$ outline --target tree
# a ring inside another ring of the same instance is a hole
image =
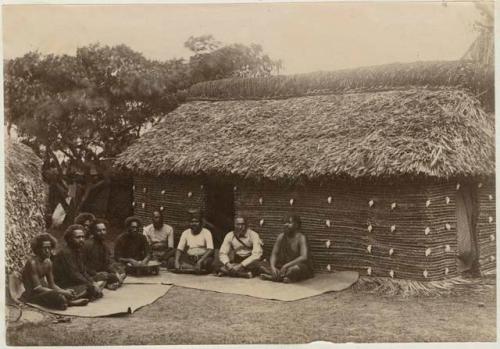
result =
[[[204,81],[213,80],[231,77],[249,77],[268,76],[278,72],[282,65],[281,60],[273,60],[266,54],[264,54],[262,47],[256,44],[252,44],[248,46],[240,44],[231,44],[223,46],[210,35],[205,36],[191,37],[186,41],[185,46],[193,51],[194,55],[190,57],[189,64],[193,83]]]
[[[108,165],[106,159],[113,158],[138,138],[145,126],[158,121],[161,117],[174,109],[182,102],[183,91],[196,82],[234,76],[257,76],[270,75],[281,63],[270,59],[257,44],[248,46],[237,44],[223,46],[210,35],[189,38],[184,45],[194,52],[188,63],[181,59],[174,59],[161,62],[147,59],[141,54],[124,45],[111,47],[94,45],[78,48],[76,56],[62,55],[51,55],[43,56],[36,52],[29,53],[22,57],[5,62],[5,118],[9,131],[14,124],[23,142],[30,146],[44,161],[43,170],[44,178],[50,185],[54,201],[61,204],[67,213],[67,222],[85,208],[94,194],[109,184],[112,169]]]
[[[185,67],[177,61],[159,62],[147,60],[140,54],[123,45],[110,48],[93,45],[78,49],[76,56],[58,56],[50,55],[43,57],[37,52],[6,62],[5,88],[6,94],[6,119],[9,130],[14,123],[23,141],[34,149],[44,160],[44,177],[58,193],[58,200],[72,217],[84,208],[92,193],[109,183],[109,171],[104,165],[102,160],[114,156],[122,151],[138,136],[145,123],[154,121],[177,106],[178,102],[175,92],[183,85]],[[73,198],[70,204],[65,203],[67,195]],[[62,153],[65,161],[60,160]]]

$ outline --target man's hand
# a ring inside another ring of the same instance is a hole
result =
[[[96,297],[101,297],[102,295],[102,290],[98,283],[95,283],[95,281],[92,285],[92,291]]]
[[[281,267],[280,271],[279,271],[281,276],[284,277],[288,269],[289,268],[285,265]]]
[[[243,270],[245,268],[240,264],[236,264],[233,266],[233,270],[236,272],[239,272]]]
[[[202,269],[202,261],[198,261],[195,266],[195,270],[197,271],[201,271]]]
[[[276,267],[272,266],[271,265],[272,277],[273,275],[273,280],[278,281],[280,277],[280,269],[279,271]]]
[[[70,299],[73,299],[76,295],[75,291],[72,289],[62,289],[59,293],[66,297]]]

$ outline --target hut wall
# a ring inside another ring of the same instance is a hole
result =
[[[172,177],[164,176],[160,177],[145,176],[143,177],[134,177],[133,198],[134,213],[143,220],[144,226],[152,223],[151,217],[153,210],[158,209],[162,210],[166,224],[172,225],[174,231],[176,244],[183,230],[187,229],[189,216],[187,212],[190,209],[199,209],[204,210],[206,199],[202,181],[196,178],[188,177]]]
[[[8,142],[6,149],[6,167],[5,206],[6,210],[5,243],[6,269],[8,273],[21,270],[28,256],[32,254],[30,243],[33,237],[46,231],[44,218],[48,192],[48,188],[42,179],[41,170],[42,161],[25,145],[14,142]]]
[[[316,271],[341,270],[357,270],[362,275],[382,276],[418,280],[438,280],[457,275],[456,251],[457,246],[455,206],[456,184],[386,184],[335,182],[329,185],[314,184],[292,187],[270,183],[256,183],[243,182],[238,185],[235,192],[235,211],[248,217],[250,226],[261,234],[265,247],[265,251],[268,256],[276,237],[282,230],[282,218],[289,213],[301,215],[303,230],[309,238]]]
[[[496,273],[496,215],[495,192],[495,186],[494,179],[492,179],[483,183],[478,183],[478,194],[479,214],[477,222],[478,243],[479,251],[479,262],[481,273],[485,274]]]

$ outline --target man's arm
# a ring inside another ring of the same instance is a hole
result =
[[[143,247],[145,255],[144,259],[140,262],[146,266],[151,258],[151,251],[150,246],[147,239],[144,237],[143,243]]]
[[[280,234],[279,234],[275,243],[273,246],[273,249],[270,258],[270,264],[272,269],[274,269],[276,268],[276,264],[278,260],[280,250],[283,237],[283,233],[282,233]]]
[[[302,262],[303,262],[307,261],[308,257],[308,248],[306,239],[304,235],[302,234],[299,240],[300,246],[300,255],[296,258],[294,260],[290,261],[283,266],[283,268],[287,269]]]
[[[174,233],[173,228],[170,228],[168,234],[167,243],[167,247],[169,248],[173,248],[174,246]]]
[[[252,242],[252,252],[250,256],[249,256],[241,262],[241,266],[245,267],[258,260],[262,257],[263,251],[262,246],[262,242],[260,238],[257,233],[253,233],[251,234]]]
[[[30,259],[29,264],[29,276],[30,278],[35,291],[40,292],[46,292],[51,290],[52,289],[42,286],[40,279],[37,272],[37,263],[34,259]],[[50,287],[50,282],[49,285]]]
[[[204,234],[205,236],[205,241],[207,250],[198,261],[198,265],[201,265],[206,259],[212,255],[213,255],[214,249],[213,241],[212,236],[210,231],[207,230],[206,229]]]
[[[219,256],[220,262],[224,265],[230,263],[230,260],[228,255],[231,249],[231,245],[230,244],[232,234],[230,231],[225,237],[219,251]]]

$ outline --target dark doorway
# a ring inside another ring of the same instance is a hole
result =
[[[233,185],[229,181],[210,179],[206,183],[206,209],[205,216],[207,228],[212,232],[215,248],[219,248],[222,243],[225,234],[233,229],[234,211],[234,196]]]
[[[476,193],[475,186],[467,184],[461,186],[457,193],[456,200],[457,229],[458,255],[458,268],[460,272],[467,272],[476,273],[478,270],[478,241],[476,228],[478,213],[477,193]]]

